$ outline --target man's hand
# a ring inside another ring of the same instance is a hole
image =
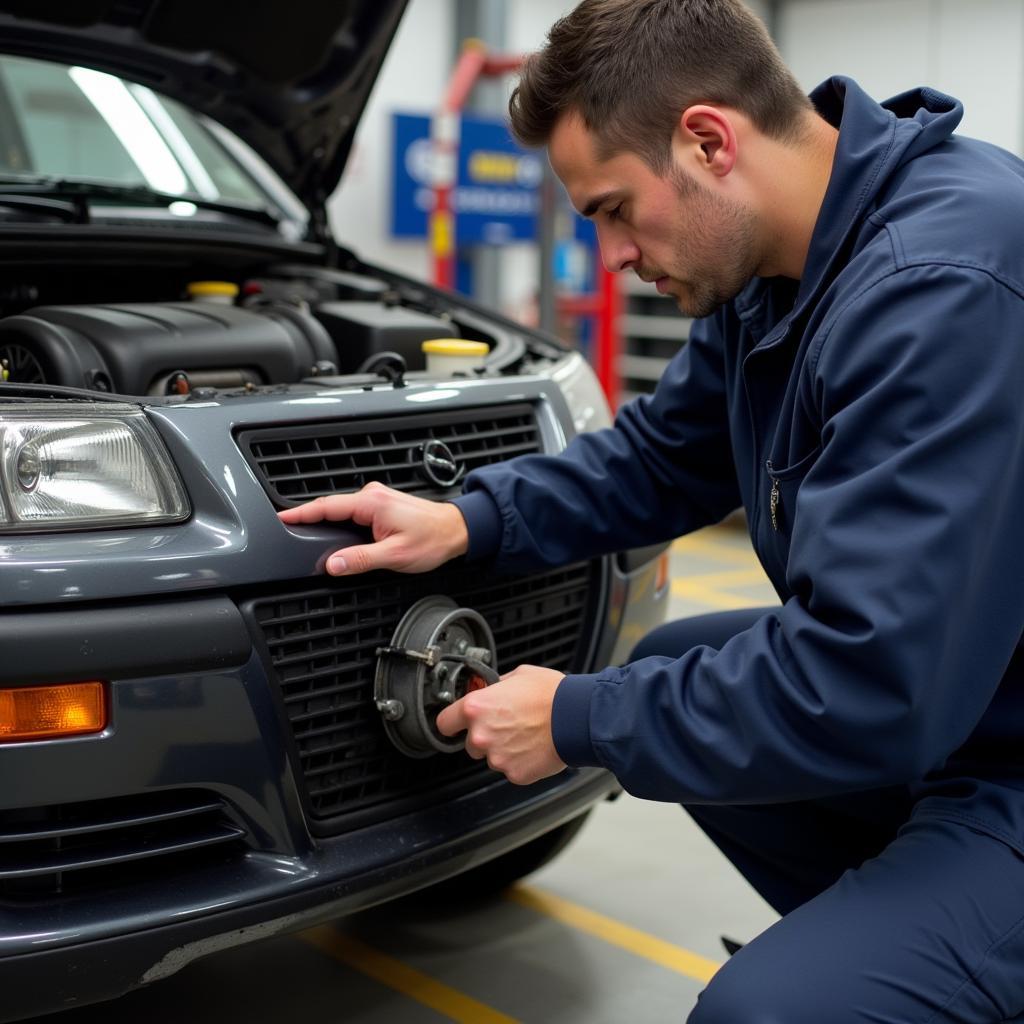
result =
[[[324,521],[352,521],[359,525],[371,527],[374,543],[347,547],[331,553],[326,564],[326,571],[332,575],[356,574],[375,569],[388,569],[401,572],[425,572],[468,550],[468,532],[462,515],[455,505],[418,498],[373,482],[352,494],[337,494],[316,499],[304,505],[280,511],[278,515],[283,522],[293,525],[315,524]]]
[[[504,774],[511,783],[525,785],[558,773],[567,767],[556,752],[552,737],[551,718],[554,693],[565,674],[552,669],[523,665],[501,677],[500,681],[485,688],[471,692],[441,712],[436,719],[438,730],[448,737],[467,730],[466,751],[475,759],[486,759],[491,768]]]

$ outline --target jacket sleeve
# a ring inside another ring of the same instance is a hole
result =
[[[569,765],[605,765],[633,794],[689,803],[790,801],[920,779],[941,766],[975,729],[990,703],[1024,630],[1024,551],[1020,513],[1024,505],[1024,305],[1020,293],[979,270],[926,265],[895,271],[857,296],[823,328],[804,377],[805,396],[821,422],[821,451],[797,491],[787,574],[792,598],[716,651],[699,646],[677,660],[651,658],[592,676],[568,676],[557,690],[552,724],[556,748]]]
[[[463,495],[455,500],[467,521],[470,537],[469,558],[495,557],[495,568],[519,571],[553,565],[671,539],[720,519],[741,504],[730,446],[723,368],[723,349],[719,329],[710,321],[696,321],[689,341],[671,361],[653,396],[645,396],[623,406],[611,428],[577,436],[560,455],[522,457],[474,471],[467,479]]]

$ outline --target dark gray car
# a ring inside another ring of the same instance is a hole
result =
[[[456,493],[465,471],[523,453],[560,450],[576,432],[605,425],[608,410],[585,361],[557,344],[456,297],[369,265],[330,238],[324,204],[341,174],[353,132],[404,5],[400,0],[259,2],[240,8],[180,0],[7,0],[0,14],[0,651],[0,1021],[116,996],[219,949],[338,916],[460,874],[477,891],[506,884],[555,852],[616,783],[603,771],[571,771],[529,787],[515,787],[440,738],[432,717],[460,692],[523,662],[579,671],[617,661],[662,612],[654,549],[508,578],[456,562],[424,576],[325,577],[324,556],[360,533],[356,526],[285,528],[277,509],[375,481],[439,501]],[[470,373],[428,372],[419,346],[436,337],[483,341],[488,353]]]

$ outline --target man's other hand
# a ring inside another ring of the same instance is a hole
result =
[[[357,574],[376,569],[387,569],[408,573],[428,571],[467,551],[468,533],[463,516],[455,505],[445,502],[435,502],[409,495],[374,482],[351,494],[337,494],[319,498],[300,506],[279,511],[278,516],[283,522],[292,525],[309,525],[325,521],[336,522],[349,521],[371,528],[374,542],[340,549],[329,555],[325,571],[334,576]]]
[[[448,737],[466,731],[466,752],[475,759],[485,759],[491,768],[504,774],[511,783],[525,785],[556,774],[567,767],[556,752],[552,738],[551,719],[554,693],[565,674],[552,669],[522,665],[491,686],[471,692],[441,712],[437,718],[437,728]]]

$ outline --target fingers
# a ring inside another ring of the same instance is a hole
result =
[[[346,521],[354,519],[358,494],[336,494],[322,497],[302,505],[281,510],[277,514],[280,520],[288,524],[307,525],[325,521]]]
[[[353,521],[360,525],[370,525],[379,509],[398,493],[374,480],[357,492],[322,496],[302,505],[278,511],[278,518],[284,523],[305,525],[323,522]]]
[[[372,525],[376,514],[391,495],[388,489],[378,483],[371,483],[357,493],[323,496],[299,506],[277,512],[279,520],[290,525],[309,525],[321,522],[335,522],[350,521],[360,525]],[[396,553],[394,544],[386,539],[377,543],[353,546],[336,551],[328,557],[325,567],[328,574],[336,576],[363,573],[374,569],[394,567]]]
[[[501,682],[482,690],[473,691],[443,710],[436,719],[437,729],[446,736],[454,736],[465,731],[465,751],[474,759],[485,760],[492,770],[502,773],[512,784],[525,785],[562,771],[566,766],[553,746],[550,727],[550,701],[545,699],[543,713],[537,714],[537,699],[528,693],[529,666],[520,666],[522,680],[510,687],[503,687]],[[542,689],[552,691],[563,675],[554,670],[533,668],[533,673],[541,673],[539,683]]]
[[[464,697],[453,703],[439,713],[436,719],[437,728],[443,735],[451,737],[468,729],[469,723],[464,704],[466,698]]]
[[[329,556],[325,566],[327,573],[334,576],[355,575],[378,569],[392,569],[403,571],[401,552],[405,551],[400,538],[388,538],[371,544],[350,546],[336,551]]]
[[[486,749],[473,743],[467,732],[465,743],[465,751],[470,757],[476,760],[483,760],[488,759],[488,754]]]
[[[327,521],[351,521],[358,525],[371,527],[375,543],[350,547],[333,552],[326,563],[326,571],[332,575],[347,575],[383,568],[404,572],[424,572],[434,568],[451,558],[464,553],[468,546],[468,533],[464,518],[456,506],[427,500],[388,488],[378,482],[370,482],[358,493],[329,495],[278,513],[280,520],[290,525],[307,525]]]
[[[437,728],[445,736],[453,737],[462,732],[466,732],[465,743],[465,751],[472,758],[476,760],[483,760],[489,757],[487,747],[474,743],[469,728],[470,723],[465,702],[467,698],[463,697],[439,713],[436,719]]]

